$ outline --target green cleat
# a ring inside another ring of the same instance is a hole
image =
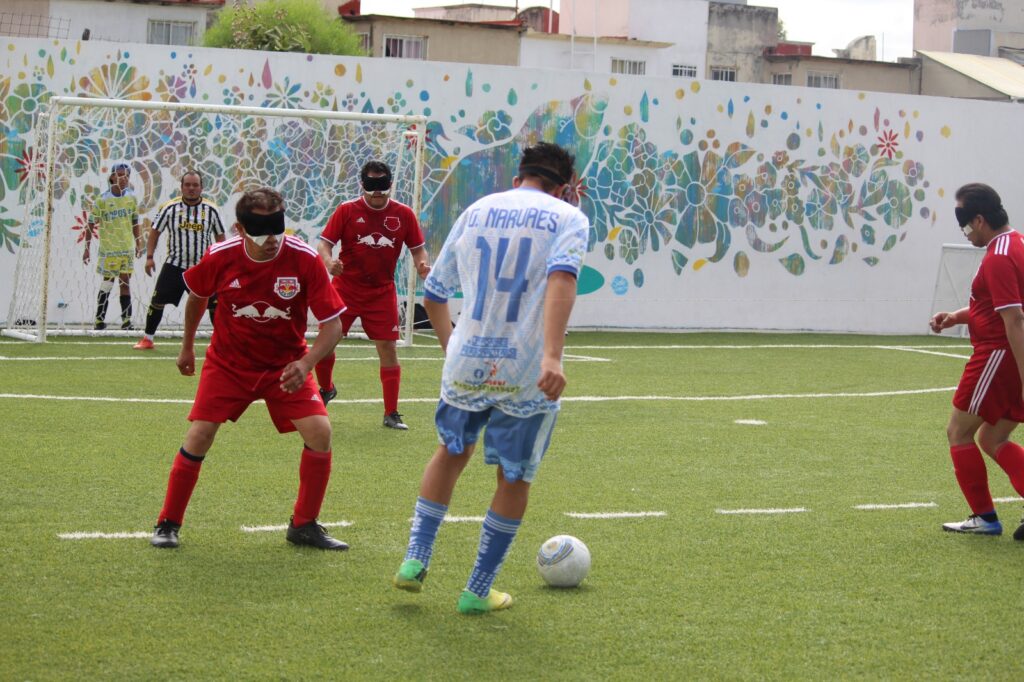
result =
[[[458,602],[458,611],[463,614],[472,615],[477,615],[493,611],[509,608],[512,604],[512,598],[510,594],[497,591],[492,588],[489,593],[486,599],[482,598],[467,590],[463,591]]]
[[[393,584],[396,588],[410,592],[419,593],[422,589],[427,572],[422,562],[416,559],[406,559],[401,565],[398,571],[393,578]]]

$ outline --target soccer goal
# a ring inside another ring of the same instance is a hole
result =
[[[25,216],[4,335],[41,342],[49,335],[138,335],[156,280],[144,272],[145,259],[129,254],[118,272],[131,271],[128,286],[132,305],[131,330],[122,330],[118,281],[109,295],[107,330],[95,330],[97,297],[104,279],[98,271],[98,247],[104,238],[90,219],[116,165],[128,164],[129,190],[134,197],[143,240],[161,205],[179,195],[181,175],[190,168],[203,175],[203,196],[217,205],[229,237],[235,220],[234,206],[243,191],[260,186],[270,186],[285,195],[287,230],[315,246],[322,228],[338,204],[361,195],[359,170],[369,160],[383,160],[394,170],[393,196],[420,214],[426,118],[413,116],[166,102],[127,101],[54,96],[32,132],[37,155],[24,190]],[[402,323],[401,344],[412,344],[413,316],[403,314],[415,308],[417,279],[406,249],[395,273]],[[159,335],[181,334],[183,305],[166,308]],[[166,259],[167,238],[161,235],[155,259],[158,268]]]
[[[951,312],[968,306],[971,292],[971,285],[986,250],[971,246],[955,244],[943,244],[931,309],[932,315],[940,311]],[[943,331],[943,335],[968,337],[967,325],[959,325]]]

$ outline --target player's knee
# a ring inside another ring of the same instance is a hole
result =
[[[977,437],[977,442],[982,451],[994,459],[999,448],[1007,441],[1001,434],[990,433],[984,428],[979,430]]]
[[[961,423],[955,419],[951,419],[946,429],[948,443],[952,446],[974,443],[975,429],[970,425]]]

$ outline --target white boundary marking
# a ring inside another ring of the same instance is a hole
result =
[[[613,362],[612,359],[583,355],[564,353],[562,359],[580,362]]]
[[[116,532],[112,533],[98,532],[70,532],[68,533],[58,533],[57,538],[65,540],[100,539],[138,539],[151,537],[152,532]]]
[[[883,346],[879,348],[898,351],[918,353],[966,360],[970,358],[970,355],[962,355],[945,352],[941,352],[906,346]]]
[[[738,419],[733,422],[739,425],[752,425],[754,426],[767,425],[766,421],[754,419]]]
[[[444,519],[444,523],[461,523],[466,522],[477,523],[481,523],[485,520],[485,516],[458,516],[446,515]]]
[[[939,506],[932,501],[927,503],[907,503],[885,504],[868,504],[856,505],[852,508],[859,510],[882,510],[899,509],[922,508],[934,508]]]
[[[282,525],[248,526],[240,526],[240,530],[247,533],[268,532],[283,531],[288,529],[288,524]],[[353,522],[343,520],[338,522],[327,522],[318,524],[325,528],[346,527],[353,525]]]
[[[656,517],[663,517],[667,516],[667,512],[663,511],[642,511],[640,512],[620,512],[596,513],[564,512],[566,516],[579,519],[608,519],[631,518]]]
[[[728,515],[755,514],[776,514],[799,513],[809,512],[809,509],[801,507],[795,508],[780,508],[758,509],[737,509],[733,510],[717,509],[714,511],[719,514]]]
[[[877,344],[695,344],[691,345],[683,344],[666,344],[662,345],[590,345],[566,346],[565,351],[586,350],[747,350],[770,349],[861,349],[889,350],[896,349],[949,349],[958,350],[963,347],[950,344],[933,344],[892,346]]]
[[[1013,496],[1015,497],[1004,497],[994,498],[993,502],[1007,503],[1024,502],[1024,498]]]

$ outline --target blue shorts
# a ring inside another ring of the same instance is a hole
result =
[[[440,400],[435,417],[440,442],[452,455],[461,455],[467,446],[477,442],[481,430],[487,427],[484,438],[485,464],[500,465],[505,479],[510,482],[519,481],[532,482],[542,459],[550,443],[551,436],[557,417],[557,412],[547,412],[525,417],[515,417],[508,415],[493,407],[479,412],[473,412],[454,407]]]

